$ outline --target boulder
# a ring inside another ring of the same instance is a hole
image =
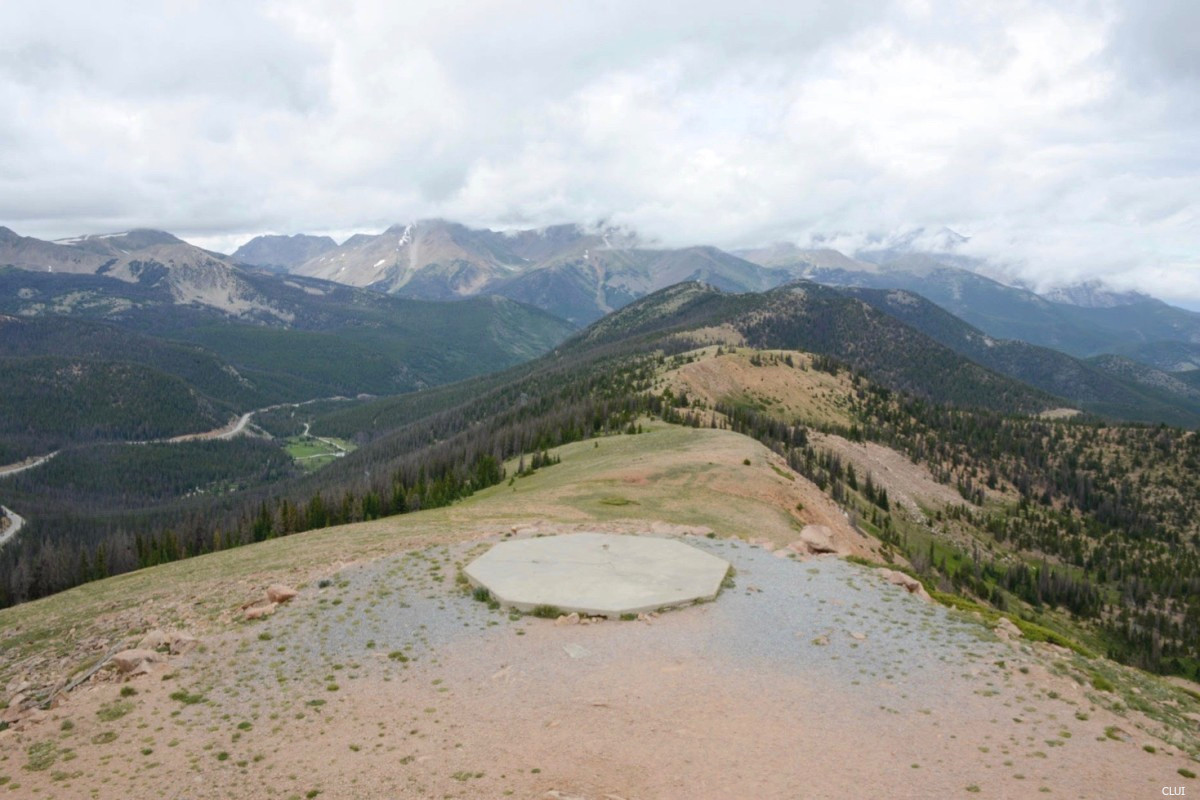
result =
[[[148,650],[160,650],[169,647],[170,643],[170,638],[168,634],[161,630],[156,629],[148,632],[140,639],[136,646],[137,649]]]
[[[253,620],[272,615],[275,611],[277,606],[274,602],[263,605],[252,606],[244,610],[244,618],[247,620]]]
[[[804,530],[800,531],[800,538],[786,547],[797,553],[817,555],[823,553],[838,553],[838,546],[834,545],[833,538],[833,531],[821,525],[804,525]]]
[[[567,615],[561,615],[555,620],[555,624],[559,626],[574,625],[579,624],[580,620],[580,616],[577,612],[573,612]]]
[[[111,661],[121,673],[127,674],[132,672],[144,663],[154,663],[161,659],[160,654],[153,650],[145,649],[129,649],[118,652],[112,656]]]
[[[19,720],[26,710],[20,705],[14,704],[0,712],[0,722],[12,724]]]
[[[276,604],[287,602],[299,594],[296,590],[288,586],[281,584],[273,584],[266,589],[266,596],[269,601]]]
[[[891,584],[903,587],[908,593],[917,595],[926,601],[931,601],[931,598],[920,581],[905,573],[899,571],[886,568],[880,568],[875,571],[886,581]]]
[[[1002,638],[1021,638],[1023,635],[1019,627],[1006,617],[1000,617],[995,624],[994,629]]]

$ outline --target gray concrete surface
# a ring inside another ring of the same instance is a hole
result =
[[[729,562],[679,541],[652,537],[593,533],[578,533],[501,542],[464,569],[472,585],[486,587],[498,602],[526,612],[540,606],[554,606],[562,611],[609,617],[650,611],[715,598],[729,567]]]

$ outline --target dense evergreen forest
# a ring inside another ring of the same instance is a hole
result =
[[[0,358],[0,374],[4,375],[3,398],[0,402],[0,465],[53,451],[71,442],[127,440],[136,441],[168,437],[216,428],[228,421],[232,409],[202,396],[181,379],[147,367],[127,362],[99,361],[53,357],[32,358]]]

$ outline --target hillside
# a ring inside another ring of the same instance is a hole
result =
[[[696,341],[714,338],[761,349],[798,349],[834,358],[860,371],[883,385],[947,403],[1027,411],[1049,408],[1054,399],[1020,383],[984,369],[909,326],[863,303],[817,284],[798,283],[757,295],[730,295],[700,284],[682,284],[651,295],[608,317],[563,346],[567,348],[676,333],[688,338],[689,331],[703,331]]]
[[[947,254],[887,251],[859,253],[856,259],[831,251],[779,246],[739,253],[749,260],[787,272],[793,276],[828,285],[909,291],[924,297],[992,337],[1022,341],[1083,357],[1140,347],[1142,361],[1169,370],[1174,343],[1195,344],[1200,338],[1200,315],[1142,295],[1126,296],[1114,304],[1087,306],[1052,301],[1023,288],[1008,286],[957,264],[961,260]]]
[[[157,439],[216,428],[228,421],[230,409],[214,404],[180,379],[157,370],[127,362],[105,362],[56,357],[0,358],[0,372],[4,377],[4,389],[0,404],[0,465],[56,450],[69,443]]]
[[[732,295],[698,284],[681,284],[632,303],[545,355],[511,370],[399,397],[286,410],[263,430],[339,438],[359,446],[321,469],[262,484],[249,479],[217,491],[172,497],[70,520],[54,513],[62,488],[30,471],[19,487],[31,534],[0,550],[3,599],[14,603],[88,579],[100,558],[106,572],[124,572],[179,557],[334,525],[453,505],[506,479],[497,464],[517,458],[526,468],[546,466],[549,448],[638,428],[647,417],[695,428],[728,427],[766,443],[838,504],[858,529],[881,542],[884,557],[906,560],[933,586],[1000,610],[1013,609],[1062,636],[1155,670],[1193,675],[1198,665],[1190,599],[1197,568],[1189,543],[1194,535],[1194,434],[1172,429],[1041,420],[1034,415],[1064,402],[978,365],[855,298],[818,285],[801,284],[758,295]],[[48,587],[21,581],[33,573],[56,578]],[[890,471],[926,477],[894,483]],[[1177,624],[1167,612],[1172,608],[1189,609]],[[852,454],[869,444],[865,462]]]
[[[1078,408],[1122,419],[1147,422],[1163,422],[1188,427],[1200,426],[1200,392],[1171,376],[1142,364],[1114,356],[1103,356],[1084,361],[1055,350],[1018,341],[994,339],[916,294],[901,290],[845,289],[847,293],[900,320],[976,363],[1065,399]]]
[[[0,682],[20,690],[9,697],[16,726],[0,733],[0,776],[11,791],[102,799],[171,791],[184,782],[221,797],[422,795],[558,797],[783,796],[801,782],[817,795],[894,792],[898,773],[907,789],[925,796],[1019,794],[1026,789],[1092,797],[1129,797],[1153,783],[1178,784],[1199,744],[1186,716],[1200,711],[1195,695],[1144,674],[1013,635],[889,585],[871,568],[828,557],[796,560],[783,545],[797,540],[796,520],[825,512],[823,494],[763,446],[727,431],[647,424],[645,433],[566,445],[553,451],[561,463],[483,491],[452,507],[283,538],[110,579],[0,613]],[[455,578],[461,565],[501,539],[583,529],[672,536],[731,560],[737,574],[716,601],[638,621],[565,626],[477,603]],[[19,714],[26,698],[38,698],[113,650],[140,642],[165,642],[141,675],[126,678],[110,666],[65,694],[47,711]],[[300,592],[269,617],[247,622],[241,607],[281,582]],[[889,746],[863,759],[863,741],[884,736]]]
[[[267,299],[275,315],[267,317],[231,315],[209,306],[179,306],[162,288],[142,286],[100,276],[52,274],[0,268],[0,312],[44,329],[74,325],[71,332],[33,334],[20,327],[1,333],[38,348],[29,354],[91,353],[93,357],[113,358],[128,347],[166,369],[188,369],[185,362],[214,357],[225,362],[226,379],[209,373],[200,389],[231,400],[230,391],[257,404],[349,393],[396,393],[451,381],[516,364],[547,351],[574,330],[571,325],[534,308],[498,298],[470,298],[451,313],[440,303],[396,298],[311,279],[246,272],[243,279],[256,295]],[[71,343],[72,336],[86,329],[104,334],[91,344]],[[227,383],[236,376],[241,388]]]

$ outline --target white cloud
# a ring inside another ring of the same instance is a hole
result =
[[[348,232],[436,214],[494,227],[608,219],[669,243],[701,242],[730,247],[829,236],[848,242],[946,226],[971,236],[968,251],[995,259],[1014,275],[1039,284],[1094,277],[1200,303],[1200,158],[1193,143],[1200,140],[1200,13],[1186,0],[983,4],[957,0],[763,3],[355,2],[296,3],[177,3],[148,13],[145,4],[53,2],[7,9],[0,42],[0,223],[32,235],[57,236],[151,224],[221,249],[261,231]]]

